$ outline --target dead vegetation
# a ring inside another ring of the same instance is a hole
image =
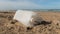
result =
[[[46,21],[41,21],[40,23],[39,21],[35,21],[37,24],[34,24],[35,26],[31,28],[26,28],[23,24],[19,23],[18,21],[12,19],[15,13],[12,12],[12,13],[8,13],[6,12],[6,13],[4,12],[3,13],[0,13],[0,34],[60,34],[60,21],[59,20],[60,19],[60,15],[59,15],[60,13],[54,13],[54,12],[41,12],[41,13],[37,13],[41,15],[42,18]],[[59,17],[58,17],[59,16]],[[38,23],[37,22],[38,22]]]

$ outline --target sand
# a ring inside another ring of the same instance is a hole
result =
[[[51,21],[51,24],[45,24],[47,25],[41,24],[43,25],[38,25],[32,28],[33,29],[28,29],[22,24],[16,20],[13,20],[13,16],[15,15],[15,12],[0,12],[0,34],[60,34],[60,12],[37,12],[40,16],[41,17],[46,21]]]

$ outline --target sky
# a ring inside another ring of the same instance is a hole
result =
[[[60,0],[0,0],[0,10],[13,10],[26,9],[60,9]]]

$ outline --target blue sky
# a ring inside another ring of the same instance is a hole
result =
[[[10,10],[13,9],[11,10],[20,9],[60,9],[60,0],[0,0],[0,10]]]

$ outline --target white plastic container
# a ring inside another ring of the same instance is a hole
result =
[[[30,23],[31,20],[32,22],[32,16],[36,14],[32,11],[21,10],[17,10],[15,14],[13,19],[17,20],[27,27],[32,26]]]

